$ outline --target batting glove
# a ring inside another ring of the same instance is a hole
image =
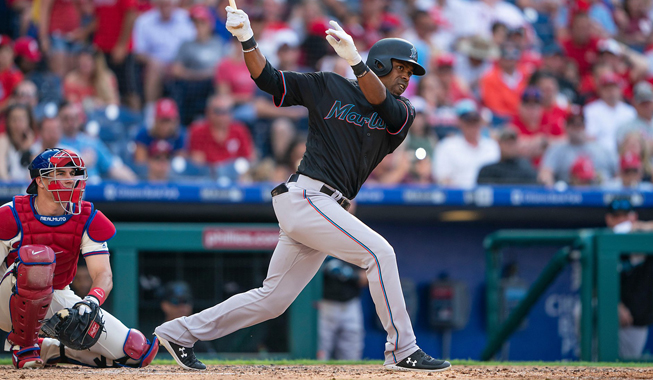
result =
[[[350,66],[354,66],[363,60],[357,50],[352,37],[346,33],[336,21],[331,20],[329,23],[332,27],[326,31],[327,36],[326,39],[340,57],[346,60]]]
[[[225,9],[227,12],[226,29],[235,37],[241,42],[246,41],[253,37],[253,33],[248,16],[243,10],[239,9],[235,9],[227,5]]]

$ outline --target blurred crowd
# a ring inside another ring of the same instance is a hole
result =
[[[236,3],[248,13],[261,51],[277,69],[303,72],[332,71],[353,79],[353,73],[345,61],[337,57],[324,38],[329,19],[335,19],[352,35],[364,60],[369,47],[383,37],[401,37],[414,43],[427,75],[413,78],[405,94],[416,108],[416,117],[406,142],[375,169],[367,183],[389,184],[416,183],[466,188],[481,184],[538,184],[546,186],[600,186],[612,189],[629,188],[652,189],[653,109],[653,1],[647,0],[241,0]],[[257,89],[244,63],[241,48],[224,27],[226,0],[0,0],[0,181],[26,180],[29,160],[45,148],[62,147],[78,151],[86,161],[91,181],[215,181],[226,184],[234,182],[283,181],[296,169],[304,151],[308,124],[306,111],[301,107],[276,108],[270,96]]]

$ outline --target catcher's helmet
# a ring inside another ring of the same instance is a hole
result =
[[[53,149],[47,149],[35,157],[28,167],[32,181],[28,187],[26,192],[29,194],[37,194],[37,190],[36,177],[43,177],[50,180],[47,190],[53,195],[53,199],[61,204],[65,211],[69,213],[79,213],[79,207],[86,185],[87,176],[85,164],[81,157],[77,153],[65,149],[55,148]],[[72,178],[58,178],[55,169],[65,167],[75,169]],[[72,186],[68,186],[62,185],[62,181],[67,181],[74,180]]]
[[[425,70],[421,65],[417,63],[418,56],[417,51],[413,44],[406,40],[398,38],[387,38],[378,41],[373,45],[369,51],[366,64],[377,76],[381,77],[390,73],[392,69],[392,64],[391,59],[407,62],[413,64],[413,74],[420,76],[425,74]]]

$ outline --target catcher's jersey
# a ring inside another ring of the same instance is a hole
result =
[[[256,81],[260,88],[274,95],[275,106],[303,105],[309,110],[309,128],[305,153],[298,169],[299,173],[324,182],[341,191],[346,198],[353,199],[371,172],[387,154],[392,153],[406,137],[414,118],[414,108],[406,98],[392,95],[387,89],[386,101],[378,105],[369,104],[356,80],[350,80],[332,72],[302,73],[273,70],[268,62],[265,75],[261,75]],[[277,86],[272,86],[268,81],[271,75]]]
[[[87,216],[69,215],[58,217],[40,216],[31,206],[30,217],[32,225],[28,229],[24,224],[27,217],[18,215],[15,202],[19,202],[29,197],[29,204],[33,206],[34,196],[22,196],[0,207],[0,213],[3,235],[0,239],[0,259],[10,261],[6,263],[7,267],[12,264],[21,245],[28,244],[39,244],[39,241],[32,241],[36,235],[42,236],[53,235],[52,243],[48,244],[56,253],[56,266],[53,284],[55,289],[61,289],[70,284],[76,273],[78,257],[80,253],[85,257],[98,254],[109,254],[107,242],[94,240],[89,235],[89,226],[96,215],[94,210]],[[5,232],[15,225],[17,229],[16,236],[10,237],[6,236]],[[85,218],[80,228],[71,228],[80,216]],[[74,238],[79,243],[64,244]],[[57,241],[65,243],[60,244],[66,248],[57,247]],[[16,224],[22,221],[21,225]]]

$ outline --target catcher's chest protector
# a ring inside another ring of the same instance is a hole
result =
[[[50,226],[43,223],[35,217],[30,201],[31,196],[14,196],[14,208],[20,220],[22,231],[22,240],[21,245],[36,244],[50,246],[56,254],[56,265],[53,287],[58,291],[71,283],[76,273],[82,238],[86,224],[92,212],[92,205],[88,202],[82,202],[82,209],[80,214],[71,216],[65,223],[55,226]],[[17,250],[10,252],[7,258],[7,266],[11,265],[17,257]]]

